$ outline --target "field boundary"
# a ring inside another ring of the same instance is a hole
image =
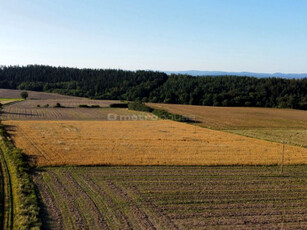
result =
[[[7,175],[6,179],[8,181],[5,187],[7,188],[7,192],[5,195],[5,199],[7,204],[7,208],[9,208],[8,220],[6,221],[10,228],[5,229],[40,229],[41,225],[41,221],[39,215],[39,210],[38,201],[34,185],[30,175],[30,168],[28,164],[26,156],[22,152],[22,151],[14,146],[8,138],[6,133],[2,125],[0,127],[0,148],[2,164],[6,172],[5,175]]]

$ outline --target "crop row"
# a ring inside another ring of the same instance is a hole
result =
[[[307,200],[307,180],[305,176],[307,172],[307,166],[287,166],[284,176],[279,174],[279,167],[274,166],[264,167],[241,166],[229,167],[150,167],[83,167],[45,168],[35,174],[34,180],[40,192],[45,215],[49,217],[49,223],[52,228],[62,227],[67,228],[81,228],[88,225],[90,229],[105,229],[109,228],[126,229],[190,229],[227,227],[228,228],[256,229],[267,228],[303,229],[307,222],[307,213],[305,207]],[[229,181],[236,182],[229,185]],[[215,187],[213,182],[218,182]]]

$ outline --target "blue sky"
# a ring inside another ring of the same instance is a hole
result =
[[[59,66],[102,68],[169,70],[212,70],[231,71],[307,73],[307,1],[303,0],[150,0],[22,0],[0,0],[0,65],[8,65],[45,64]]]

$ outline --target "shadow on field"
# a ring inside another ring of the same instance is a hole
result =
[[[16,135],[12,133],[8,134],[8,132],[13,132],[17,130],[16,128],[18,128],[16,126],[12,125],[4,125],[4,130],[6,131],[7,135],[7,136],[12,137],[13,137]]]

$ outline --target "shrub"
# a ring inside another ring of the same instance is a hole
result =
[[[77,107],[82,108],[89,108],[89,106],[85,104],[81,104]]]
[[[54,107],[55,108],[63,108],[63,107],[58,101]]]
[[[180,122],[196,122],[184,116],[177,114],[173,114],[168,112],[164,110],[157,109],[153,109],[149,107],[142,103],[137,102],[133,102],[128,104],[128,108],[131,110],[142,111],[146,112],[150,112],[155,115],[159,118],[161,119],[165,119],[172,120]]]
[[[85,104],[81,104],[77,107],[82,108],[100,108],[100,106],[98,105],[90,105],[90,106]]]
[[[173,114],[168,112],[164,110],[155,109],[151,112],[155,115],[161,119],[165,119],[172,120],[180,122],[191,122],[193,121],[188,118],[178,114]]]
[[[153,110],[153,109],[149,107],[142,103],[138,102],[134,102],[132,103],[128,103],[128,109],[131,110],[141,111],[148,112],[152,112]]]
[[[109,105],[111,106],[109,107],[114,108],[128,108],[128,104],[126,103],[114,103]]]
[[[100,108],[100,106],[98,105],[91,105],[91,108]]]

